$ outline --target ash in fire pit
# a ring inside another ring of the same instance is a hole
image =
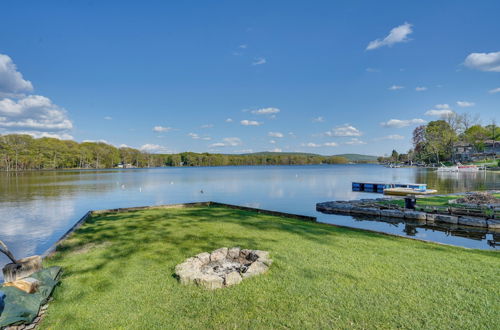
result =
[[[216,250],[210,253],[206,252],[197,255],[176,266],[175,271],[176,275],[182,284],[189,284],[194,283],[209,289],[214,289],[226,287],[240,283],[245,278],[261,274],[267,271],[272,262],[267,251],[242,249],[238,247],[228,248],[224,247]]]

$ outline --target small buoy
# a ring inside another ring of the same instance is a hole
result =
[[[199,193],[203,194],[204,193],[203,189],[199,191],[201,192]]]
[[[173,185],[174,183],[175,182],[171,181],[170,184]]]

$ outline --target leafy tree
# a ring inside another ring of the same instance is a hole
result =
[[[438,120],[429,122],[425,130],[425,147],[429,152],[435,156],[435,160],[439,163],[441,159],[446,159],[451,157],[453,145],[457,138],[456,132],[453,129],[446,121],[442,120]]]

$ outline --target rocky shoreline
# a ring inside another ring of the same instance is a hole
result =
[[[406,219],[424,223],[441,223],[452,224],[500,230],[500,220],[488,218],[453,214],[448,213],[419,211],[411,209],[401,208],[393,205],[380,203],[382,201],[388,201],[391,199],[382,198],[377,199],[367,199],[344,201],[329,201],[316,204],[316,210],[325,213],[351,214],[356,215],[366,215],[381,218],[385,217]]]

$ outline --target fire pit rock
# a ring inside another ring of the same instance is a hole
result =
[[[264,273],[268,270],[272,262],[267,251],[242,249],[238,247],[229,248],[225,247],[210,252],[204,252],[188,259],[175,267],[175,273],[182,284],[195,284],[210,289],[216,289],[239,284],[243,279]]]

